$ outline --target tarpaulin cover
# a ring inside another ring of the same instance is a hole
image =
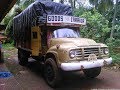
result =
[[[62,3],[57,3],[50,1],[52,2],[48,1],[42,1],[41,3],[41,0],[36,0],[36,1],[26,8],[25,10],[15,17],[14,16],[13,24],[15,39],[23,39],[26,34],[26,32],[28,32],[32,26],[36,26],[34,25],[38,24],[38,18],[39,16],[45,18],[46,18],[46,15],[56,15],[54,14],[59,15],[72,15],[72,8],[70,6],[61,4]],[[41,21],[39,22],[42,22],[42,18]],[[43,21],[45,20],[44,18]]]

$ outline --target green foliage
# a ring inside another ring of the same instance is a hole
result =
[[[3,20],[2,22],[6,27],[8,24],[8,23],[10,20],[12,16],[7,15]]]
[[[120,64],[120,39],[109,38],[108,40],[107,38],[107,44],[109,47],[110,55],[113,59],[113,63],[115,63]]]
[[[24,0],[26,1],[22,0],[18,0],[16,4],[10,12],[9,14],[8,12],[8,14],[4,19],[2,23],[6,25],[5,34],[8,38],[8,42],[12,42],[13,40],[13,27],[12,23],[13,21],[13,17],[17,15],[23,11],[21,10],[24,10],[27,6],[28,8],[28,4],[29,5],[35,0]],[[11,12],[12,12],[12,13],[11,14]]]
[[[15,16],[22,12],[22,10],[24,10],[27,6],[28,8],[28,4],[29,5],[33,2],[35,1],[33,0],[18,0],[16,4],[12,9],[6,16],[2,22],[3,24],[7,26],[9,23],[10,25],[9,20],[10,22],[13,18]]]
[[[5,44],[2,45],[3,49],[8,50],[13,50],[14,48],[14,46],[12,42],[11,44],[9,43]]]
[[[84,7],[79,7],[79,9],[74,9],[74,15],[78,17],[82,15],[86,10]]]
[[[87,22],[87,25],[86,26],[82,26],[80,30],[82,37],[89,38],[91,38],[98,42],[105,42],[105,41],[107,38],[106,37],[109,32],[110,32],[110,28],[108,26],[109,21],[105,19],[102,15],[95,10],[89,11],[85,10],[87,11],[83,11],[85,12],[81,14],[83,15],[80,14],[79,16],[82,17],[86,18]],[[78,14],[76,15],[78,16]]]
[[[80,30],[82,37],[94,39],[95,41],[100,42],[106,43],[109,47],[110,53],[110,55],[113,59],[113,63],[120,63],[120,25],[116,25],[114,28],[115,30],[114,34],[114,38],[109,38],[110,34],[109,36],[111,28],[109,26],[109,22],[111,21],[109,21],[94,9],[95,10],[86,10],[82,8],[82,9],[75,10],[75,16],[77,16],[81,17],[86,18],[87,22],[87,25],[86,26],[82,26],[80,29]]]
[[[113,59],[113,63],[115,63],[120,64],[120,53],[116,53],[118,54],[113,54],[111,55]]]
[[[36,0],[20,0],[18,3],[19,7],[23,10],[29,6],[29,5],[35,1]]]
[[[11,20],[7,23],[9,24],[7,25],[5,30],[5,34],[7,37],[8,39],[9,37],[9,41],[12,41],[13,39],[13,27],[12,23],[13,25],[13,20]]]
[[[90,4],[92,4],[98,12],[105,16],[108,14],[109,10],[111,10],[112,9],[114,4],[114,0],[89,0]]]

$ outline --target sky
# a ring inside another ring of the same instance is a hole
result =
[[[77,0],[77,5],[79,3],[86,7],[87,7],[91,6],[89,2],[89,0]],[[65,0],[68,1],[64,3],[67,4],[69,5],[71,3],[67,2],[70,0]],[[59,0],[54,0],[55,2],[59,2]]]

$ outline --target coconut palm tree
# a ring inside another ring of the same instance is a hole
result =
[[[106,16],[107,12],[112,9],[114,4],[114,0],[89,0],[90,4],[94,6],[93,7],[99,11],[102,15]]]
[[[116,4],[114,6],[114,13],[112,23],[112,27],[111,31],[110,38],[113,38],[114,31],[115,21],[117,13],[118,1],[119,0],[116,0]]]

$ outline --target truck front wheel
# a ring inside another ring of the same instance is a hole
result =
[[[83,70],[83,71],[86,77],[90,78],[94,78],[98,76],[99,75],[101,71],[101,67],[98,67],[96,68],[87,69]]]
[[[28,62],[28,57],[27,52],[22,50],[18,49],[18,60],[20,65],[25,66]]]
[[[59,70],[57,66],[55,61],[53,60],[55,59],[49,58],[45,61],[45,72],[44,70],[45,74],[44,72],[46,81],[51,87],[55,87],[59,85],[57,84],[59,84],[61,79],[60,76]]]

